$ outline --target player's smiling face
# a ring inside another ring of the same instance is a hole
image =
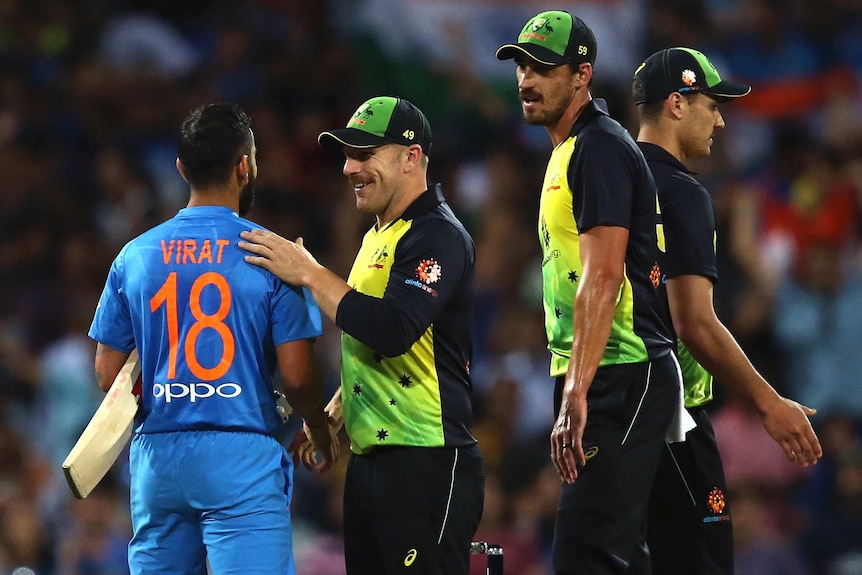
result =
[[[404,151],[406,147],[395,144],[389,144],[372,148],[343,148],[346,158],[343,171],[353,189],[356,199],[356,205],[359,210],[368,213],[383,214],[398,195],[402,186]]]
[[[519,97],[521,102],[524,119],[528,124],[542,126],[552,126],[558,123],[574,97],[576,77],[569,65],[550,66],[544,65],[524,55],[519,55],[515,58]]]
[[[712,97],[705,94],[696,94],[687,100],[687,108],[685,118],[685,126],[682,131],[683,137],[682,146],[685,156],[689,158],[704,157],[710,155],[714,135],[726,125],[719,110],[719,102]]]

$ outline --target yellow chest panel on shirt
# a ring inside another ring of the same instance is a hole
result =
[[[582,267],[579,250],[579,234],[573,213],[573,198],[567,177],[569,164],[576,139],[573,137],[559,145],[553,152],[544,179],[539,212],[539,233],[543,255],[542,268],[550,271],[560,268],[568,267],[580,272]]]
[[[582,271],[579,247],[579,233],[573,213],[573,196],[568,181],[568,170],[576,139],[572,137],[559,145],[554,149],[546,171],[540,200],[539,219],[539,236],[542,254],[543,301],[548,348],[552,355],[552,373],[557,374],[565,371],[569,358],[572,340],[573,303]]]
[[[351,451],[360,454],[367,453],[378,446],[399,445],[438,447],[444,444],[439,383],[436,370],[433,342],[433,326],[430,326],[405,354],[397,357],[385,358],[346,333],[342,333],[342,398],[344,409],[345,426],[351,441]],[[390,280],[397,244],[411,228],[411,221],[399,220],[379,231],[373,229],[366,233],[348,278],[348,285],[361,293],[378,298],[383,297]]]
[[[380,231],[372,229],[366,233],[348,278],[348,284],[354,289],[362,293],[379,298],[383,296],[388,282],[395,251],[398,242],[401,238],[411,227],[411,222],[398,219]]]
[[[565,375],[570,359],[573,336],[574,300],[584,272],[580,254],[580,233],[574,213],[573,195],[568,178],[571,160],[577,141],[577,137],[571,137],[555,148],[548,163],[540,201],[539,218],[539,233],[542,252],[543,301],[548,348],[551,353],[551,376]],[[611,331],[600,366],[643,361],[648,359],[644,343],[634,332],[633,295],[631,284],[627,276],[621,285],[617,298]]]

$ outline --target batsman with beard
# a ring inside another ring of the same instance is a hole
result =
[[[325,472],[336,458],[337,442],[331,435],[324,410],[323,386],[312,350],[314,339],[322,333],[319,309],[307,291],[284,283],[265,269],[246,265],[237,243],[241,232],[260,227],[240,217],[250,208],[257,169],[255,141],[249,117],[234,103],[216,102],[197,108],[183,121],[178,147],[177,168],[190,186],[190,203],[175,216],[127,243],[113,262],[88,335],[98,342],[95,361],[98,384],[106,391],[133,348],[138,348],[142,369],[141,403],[130,448],[132,537],[129,548],[130,573],[200,574],[211,573],[294,574],[289,505],[292,488],[292,460],[274,435],[282,422],[276,407],[272,385],[276,365],[280,370],[287,399],[306,422],[305,428],[320,457],[315,469]]]

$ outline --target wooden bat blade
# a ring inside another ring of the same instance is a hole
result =
[[[141,368],[136,348],[131,353],[99,406],[77,441],[62,464],[63,471],[70,488],[76,498],[85,499],[107,473],[130,438],[135,416],[138,407],[137,398],[132,394],[133,385],[139,380]]]

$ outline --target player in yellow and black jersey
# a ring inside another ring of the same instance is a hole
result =
[[[469,569],[469,544],[481,518],[484,490],[482,457],[470,430],[472,423],[470,364],[475,249],[472,239],[446,203],[440,186],[425,183],[432,132],[423,112],[404,99],[377,96],[360,106],[344,128],[321,133],[318,141],[325,147],[340,149],[346,156],[343,172],[353,188],[358,209],[376,216],[376,224],[365,234],[347,282],[320,265],[298,240],[293,243],[261,229],[245,235],[242,246],[257,255],[246,258],[252,263],[263,266],[287,282],[309,288],[323,312],[343,330],[341,387],[327,408],[333,428],[346,427],[352,453],[347,472],[344,500],[345,554],[348,574],[428,573],[467,574]],[[302,442],[296,450],[307,464],[315,457],[310,442]]]
[[[513,59],[522,114],[528,124],[545,127],[553,145],[540,198],[539,237],[543,251],[542,276],[548,347],[552,355],[551,375],[556,379],[555,402],[557,417],[550,439],[551,458],[563,483],[556,519],[552,557],[555,574],[649,573],[649,558],[645,542],[647,501],[666,437],[679,441],[684,433],[681,379],[663,306],[656,290],[661,273],[657,264],[656,230],[659,225],[655,184],[644,157],[627,131],[607,114],[606,102],[592,98],[590,91],[597,48],[594,32],[579,18],[563,11],[545,11],[529,19],[514,42],[498,48],[498,59]]]
[[[707,409],[713,395],[713,375],[760,414],[764,427],[792,461],[802,465],[815,464],[823,451],[808,418],[816,411],[780,395],[753,366],[728,329],[719,320],[713,306],[713,285],[718,281],[715,214],[710,194],[683,162],[710,156],[713,139],[726,125],[719,106],[748,94],[752,87],[722,79],[715,67],[701,51],[675,46],[654,53],[636,69],[632,84],[633,99],[638,108],[640,128],[637,140],[656,181],[663,225],[659,244],[662,279],[658,290],[668,307],[683,373],[685,404],[698,425],[681,441],[664,448],[650,499],[648,522],[648,542],[652,559],[652,572],[658,575],[672,573],[733,574],[734,557],[731,509],[721,459]]]

